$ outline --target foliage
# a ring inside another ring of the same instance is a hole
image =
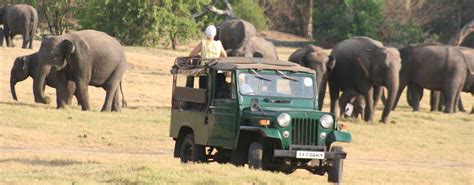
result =
[[[179,41],[185,41],[196,37],[197,33],[196,28],[196,24],[192,18],[187,4],[182,1],[178,1],[162,0],[158,1],[148,0],[126,1],[118,0],[105,0],[107,1],[97,0],[87,1],[83,0],[80,4],[83,5],[77,15],[81,29],[94,29],[106,32],[111,35],[119,39],[123,44],[130,45],[157,46],[161,41],[172,41],[173,47]]]
[[[405,24],[395,21],[390,22],[386,23],[386,25],[382,26],[381,32],[380,32],[384,42],[386,43],[390,43],[390,45],[395,46],[400,46],[428,41],[428,39],[424,38],[424,34],[423,30],[421,26],[414,23]],[[432,37],[430,41],[431,41],[435,42],[437,38],[436,37]]]
[[[317,4],[314,17],[315,22],[314,27],[317,36],[325,38],[325,42],[329,42],[333,44],[342,40],[355,36],[367,36],[376,39],[380,39],[379,30],[380,26],[383,21],[383,0],[345,0],[331,1],[317,0],[316,3]]]
[[[69,32],[69,22],[68,18],[75,12],[76,8],[70,2],[70,0],[37,0],[38,13],[41,19],[47,24],[50,34],[61,35],[65,32]]]
[[[2,4],[18,4],[22,3],[29,4],[36,8],[38,13],[39,19],[39,28],[43,30],[48,30],[49,34],[60,35],[66,32],[70,29],[72,20],[72,14],[73,16],[76,9],[71,0],[18,0],[14,1],[7,1]]]
[[[233,3],[233,9],[236,16],[247,21],[251,23],[255,26],[257,30],[262,30],[266,29],[269,22],[269,19],[264,15],[264,11],[262,7],[261,8],[258,2],[259,1],[249,0],[234,0]]]

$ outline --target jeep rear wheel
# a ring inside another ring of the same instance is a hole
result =
[[[337,159],[329,159],[328,162],[328,172],[327,170],[328,176],[328,182],[337,183],[338,183],[342,182],[343,168],[343,159],[339,159],[341,158]],[[343,151],[343,147],[341,146],[333,146],[330,151],[333,152],[341,152]]]
[[[195,143],[193,134],[189,134],[185,136],[183,142],[181,146],[180,155],[180,159],[182,163],[195,162],[205,162],[206,160],[205,154],[205,150],[204,146],[199,145]]]
[[[259,142],[252,142],[250,145],[249,149],[248,158],[248,163],[250,168],[257,169],[263,169],[263,144]]]

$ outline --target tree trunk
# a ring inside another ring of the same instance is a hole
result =
[[[307,24],[305,32],[305,36],[310,39],[314,38],[313,37],[312,33],[313,31],[313,14],[314,0],[308,0],[309,2],[308,18],[306,19],[307,21],[306,25]]]
[[[449,42],[449,45],[452,45],[457,46],[461,45],[463,41],[470,33],[474,32],[474,19],[473,19],[462,28]]]

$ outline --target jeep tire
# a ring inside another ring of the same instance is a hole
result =
[[[328,162],[328,167],[327,171],[328,177],[328,182],[335,183],[340,183],[342,182],[343,168],[343,159],[337,158],[339,159],[329,159]],[[330,151],[333,152],[341,152],[343,151],[343,147],[341,146],[333,146]]]
[[[195,162],[205,162],[206,160],[205,151],[205,147],[201,145],[199,145],[195,143],[193,134],[192,133],[185,136],[182,142],[180,153],[180,159],[182,163]]]
[[[249,168],[256,169],[263,169],[263,144],[260,142],[252,142],[249,147],[248,160]]]

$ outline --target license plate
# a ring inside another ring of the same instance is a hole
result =
[[[307,151],[297,151],[296,154],[296,158],[311,159],[324,159],[325,155],[325,153],[323,152]]]

